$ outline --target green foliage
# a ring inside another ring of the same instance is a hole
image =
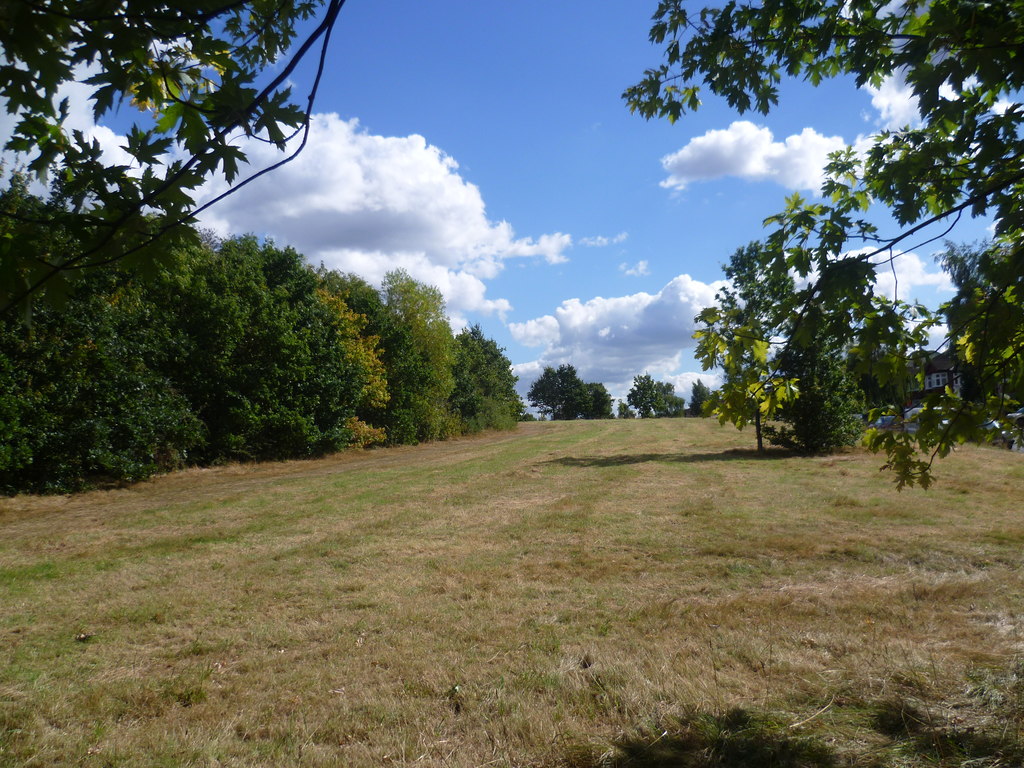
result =
[[[251,136],[284,148],[289,137],[308,127],[308,112],[298,107],[291,94],[290,75],[319,39],[325,46],[344,0],[195,0],[181,5],[154,0],[87,2],[54,0],[44,3],[6,2],[0,11],[0,98],[14,127],[5,149],[22,153],[31,172],[56,180],[67,205],[42,211],[45,215],[14,219],[3,216],[3,226],[24,244],[55,230],[65,233],[73,247],[30,253],[0,239],[0,313],[20,304],[43,287],[58,301],[69,293],[68,280],[78,279],[84,268],[123,259],[126,267],[152,266],[153,258],[166,258],[192,231],[181,224],[197,213],[192,190],[214,174],[233,182],[246,158],[232,140],[239,135]],[[63,126],[70,104],[55,97],[63,84],[83,81],[95,89],[90,97],[94,116],[137,114],[124,147],[132,159],[131,166],[105,162],[98,142]],[[256,84],[261,71],[273,65],[273,76]],[[289,55],[300,26],[308,33]],[[321,6],[324,12],[316,25],[307,24]],[[309,109],[314,93],[300,100]],[[173,149],[176,159],[165,158]]]
[[[540,377],[531,385],[527,396],[530,403],[544,415],[554,420],[572,420],[583,417],[593,408],[593,396],[585,383],[580,379],[574,366],[570,364],[563,364],[556,369],[549,366],[545,367]]]
[[[626,402],[620,400],[617,404],[617,408],[616,417],[622,419],[632,419],[636,418],[636,414],[629,406]]]
[[[919,102],[920,123],[879,133],[864,156],[849,149],[832,154],[820,203],[791,195],[782,212],[766,219],[766,238],[754,257],[766,279],[780,281],[794,274],[806,280],[806,286],[771,301],[770,318],[803,318],[815,307],[824,308],[817,329],[797,319],[788,341],[806,347],[820,332],[850,351],[855,374],[874,377],[879,386],[907,390],[921,375],[927,334],[947,313],[874,295],[875,268],[914,243],[909,239],[929,224],[953,224],[963,214],[992,216],[996,224],[991,259],[979,263],[982,280],[955,300],[958,322],[950,329],[959,359],[980,372],[982,409],[969,409],[952,390],[925,402],[936,417],[925,419],[914,436],[868,438],[870,446],[886,452],[898,485],[930,482],[931,462],[1013,402],[1002,392],[1019,392],[1024,382],[1024,179],[1018,159],[1024,155],[1024,109],[1016,101],[1024,85],[1024,0],[984,3],[967,0],[911,0],[897,4],[865,0],[778,0],[738,2],[692,10],[684,0],[661,0],[655,14],[650,40],[664,47],[665,61],[623,94],[632,111],[673,121],[700,106],[704,91],[722,98],[736,110],[766,113],[777,104],[783,77],[800,77],[815,85],[826,79],[849,76],[857,85],[880,85],[887,77],[902,75]],[[731,310],[706,312],[700,342],[704,361],[722,365],[728,381],[715,406],[723,418],[742,423],[751,412],[751,398],[765,414],[773,409],[772,398],[796,392],[790,383],[750,364],[766,358],[766,339]],[[903,230],[883,237],[866,215],[873,204],[886,205]],[[931,453],[924,460],[914,448]]]
[[[692,384],[688,410],[687,411],[688,415],[697,417],[703,415],[704,404],[708,401],[711,396],[711,389],[699,379]]]
[[[612,406],[612,398],[603,383],[593,382],[589,382],[585,384],[589,397],[589,405],[583,417],[589,419],[609,419],[614,417]]]
[[[673,418],[682,417],[686,411],[686,404],[684,399],[675,394],[674,386],[668,382],[655,382],[660,394],[660,407],[656,408],[655,412],[655,416],[659,418]]]
[[[787,344],[775,355],[770,354],[773,339],[792,339],[806,327],[825,328],[816,306],[797,319],[779,315],[776,308],[795,292],[791,276],[773,274],[763,265],[770,257],[759,244],[753,243],[734,252],[724,270],[731,283],[717,294],[719,307],[703,311],[698,319],[705,325],[698,333],[698,355],[706,369],[720,364],[726,373],[721,391],[707,397],[723,421],[731,421],[740,428],[753,419],[758,449],[763,451],[763,439],[803,453],[822,453],[856,442],[863,432],[859,415],[863,402],[853,376],[848,372],[842,347],[823,329],[807,345]],[[765,420],[775,418],[787,426],[761,426]]]
[[[512,372],[510,362],[496,342],[485,337],[479,325],[475,325],[458,333],[455,339],[454,386],[450,398],[450,407],[460,418],[465,432],[478,432],[485,429],[513,429],[524,411],[522,402],[515,390],[517,378]]]
[[[202,462],[306,456],[337,450],[349,444],[357,405],[380,395],[382,370],[373,347],[361,338],[362,321],[339,300],[322,288],[320,279],[293,249],[258,243],[252,236],[227,241],[216,251],[199,247],[178,253],[175,262],[145,285],[155,305],[166,309],[162,316],[170,342],[158,364],[175,382],[206,426],[208,438],[196,458]]]
[[[655,416],[656,411],[664,407],[663,391],[649,374],[634,376],[633,385],[627,395],[627,402],[641,418],[649,418]]]
[[[443,298],[437,289],[416,281],[402,270],[387,273],[381,289],[381,316],[377,322],[381,343],[381,358],[385,366],[389,397],[387,404],[371,421],[385,427],[390,444],[409,443],[447,438],[459,432],[458,417],[449,409],[449,400],[455,385],[453,370],[456,358],[455,340],[447,320]]]
[[[776,370],[798,381],[801,394],[780,408],[776,416],[781,425],[768,425],[763,429],[768,442],[805,454],[826,453],[843,446],[855,445],[862,438],[863,432],[861,393],[854,379],[847,370],[842,350],[830,346],[827,339],[819,339],[817,343],[805,347],[793,346],[783,350],[774,364]]]
[[[153,323],[153,308],[142,300],[138,287],[118,278],[97,275],[79,283],[68,299],[65,312],[43,307],[36,315],[32,329],[9,319],[0,324],[0,493],[72,491],[84,486],[87,479],[117,482],[138,480],[191,459],[188,452],[202,441],[202,425],[172,381],[151,366],[153,352],[166,341],[161,329]]]

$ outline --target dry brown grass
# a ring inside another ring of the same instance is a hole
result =
[[[1010,765],[1020,756],[1024,625],[1024,459],[989,448],[967,448],[944,462],[933,490],[896,493],[878,458],[855,451],[830,458],[758,457],[748,450],[750,437],[702,419],[524,425],[515,433],[303,462],[186,471],[126,489],[63,497],[0,500],[0,765],[332,766],[863,765]]]

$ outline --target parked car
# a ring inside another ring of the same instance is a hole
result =
[[[1020,452],[1024,452],[1024,407],[1006,415],[1005,420],[1011,426],[1010,430],[1011,433],[1009,449]]]
[[[1007,414],[1005,418],[1007,422],[1015,425],[1020,428],[1024,428],[1024,406],[1016,411]]]
[[[871,428],[888,431],[894,431],[899,429],[896,416],[892,414],[884,415],[875,420],[868,425]]]

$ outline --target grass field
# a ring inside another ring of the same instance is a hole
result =
[[[822,458],[758,457],[749,450],[753,437],[704,419],[524,424],[514,433],[290,463],[191,470],[128,488],[69,497],[0,499],[0,766],[642,766],[1020,766],[1024,758],[1024,456],[990,448],[967,448],[941,463],[933,490],[896,492],[878,457],[857,452]]]

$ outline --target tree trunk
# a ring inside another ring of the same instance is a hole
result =
[[[755,405],[755,426],[757,445],[757,449],[759,453],[764,453],[761,424],[761,415],[759,406]]]

